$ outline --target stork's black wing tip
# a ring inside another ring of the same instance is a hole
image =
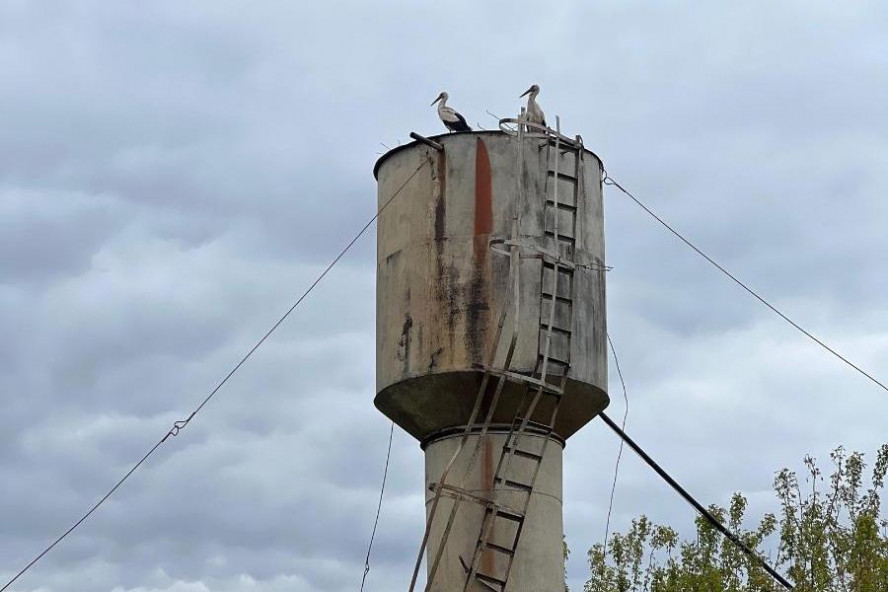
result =
[[[472,131],[472,129],[467,123],[464,117],[458,113],[454,113],[458,119],[458,121],[452,123],[452,131]]]

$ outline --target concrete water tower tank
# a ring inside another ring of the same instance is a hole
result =
[[[563,592],[562,451],[566,440],[607,406],[605,283],[601,161],[577,139],[554,133],[504,127],[505,131],[450,133],[402,146],[383,155],[375,166],[380,208],[377,256],[377,408],[420,442],[425,453],[427,510],[438,509],[427,531],[427,569],[435,571],[430,591],[492,590]],[[436,485],[449,467],[447,482],[455,483],[439,501]],[[456,505],[451,526],[447,518]]]

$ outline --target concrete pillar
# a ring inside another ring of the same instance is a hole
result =
[[[563,571],[562,461],[563,443],[554,439],[550,439],[540,468],[509,579],[508,592],[564,592]],[[460,557],[468,564],[471,560],[483,516],[483,506],[470,501],[462,501],[431,589],[435,592],[462,592],[466,577]],[[505,432],[488,433],[477,454],[477,458],[464,487],[475,494],[490,497],[489,488],[506,439]],[[437,481],[458,446],[461,434],[454,430],[425,444],[426,485]],[[430,568],[438,549],[454,500],[446,496],[440,501],[429,540],[428,564]],[[472,435],[448,476],[448,483],[459,484],[471,457],[475,451],[479,437]],[[482,556],[480,571],[499,577],[504,571],[505,554],[487,549]],[[492,542],[511,548],[514,539],[516,523],[501,518],[497,520]],[[508,478],[530,481],[534,461],[514,456]],[[521,448],[539,453],[545,439],[542,435],[527,434],[521,441]],[[516,491],[501,494],[498,502],[518,509],[523,505],[525,494]],[[427,517],[435,493],[426,488]]]

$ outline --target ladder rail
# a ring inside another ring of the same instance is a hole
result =
[[[559,162],[561,157],[560,150],[560,118],[556,116],[556,127],[557,135],[555,141],[555,154],[553,192],[553,200],[554,204],[553,213],[553,229],[555,252],[560,258],[560,251],[558,227],[559,212],[558,211],[558,189],[560,184],[558,175],[559,171]],[[548,360],[550,352],[552,332],[554,323],[556,304],[554,298],[549,311],[549,316],[545,347],[541,372],[541,380],[545,382],[548,369]],[[557,296],[558,278],[560,271],[560,266],[556,263],[553,269],[552,288],[551,294]]]

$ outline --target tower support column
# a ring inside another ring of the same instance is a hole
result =
[[[563,522],[562,507],[563,484],[562,475],[563,442],[553,437],[545,451],[522,530],[508,584],[509,592],[564,592]],[[431,588],[432,592],[463,592],[467,576],[463,566],[471,562],[475,546],[480,534],[484,505],[466,498],[460,504]],[[507,435],[507,430],[493,430],[485,436],[465,482],[466,493],[489,499],[492,493],[490,489]],[[435,494],[427,485],[437,482],[459,445],[462,430],[450,430],[440,435],[431,437],[425,444],[426,505],[427,517]],[[427,565],[429,570],[436,557],[451,510],[455,502],[452,497],[442,496],[430,534]],[[480,435],[471,435],[448,476],[447,483],[460,484],[475,452]],[[481,555],[479,572],[495,576],[504,572],[508,554],[488,548]],[[518,523],[501,519],[496,521],[491,543],[512,549]],[[509,471],[510,479],[530,481],[535,463],[516,456]],[[502,491],[497,501],[500,505],[517,508],[523,507],[525,493],[521,491]],[[530,451],[542,450],[544,435],[528,434],[521,440],[521,448]]]

